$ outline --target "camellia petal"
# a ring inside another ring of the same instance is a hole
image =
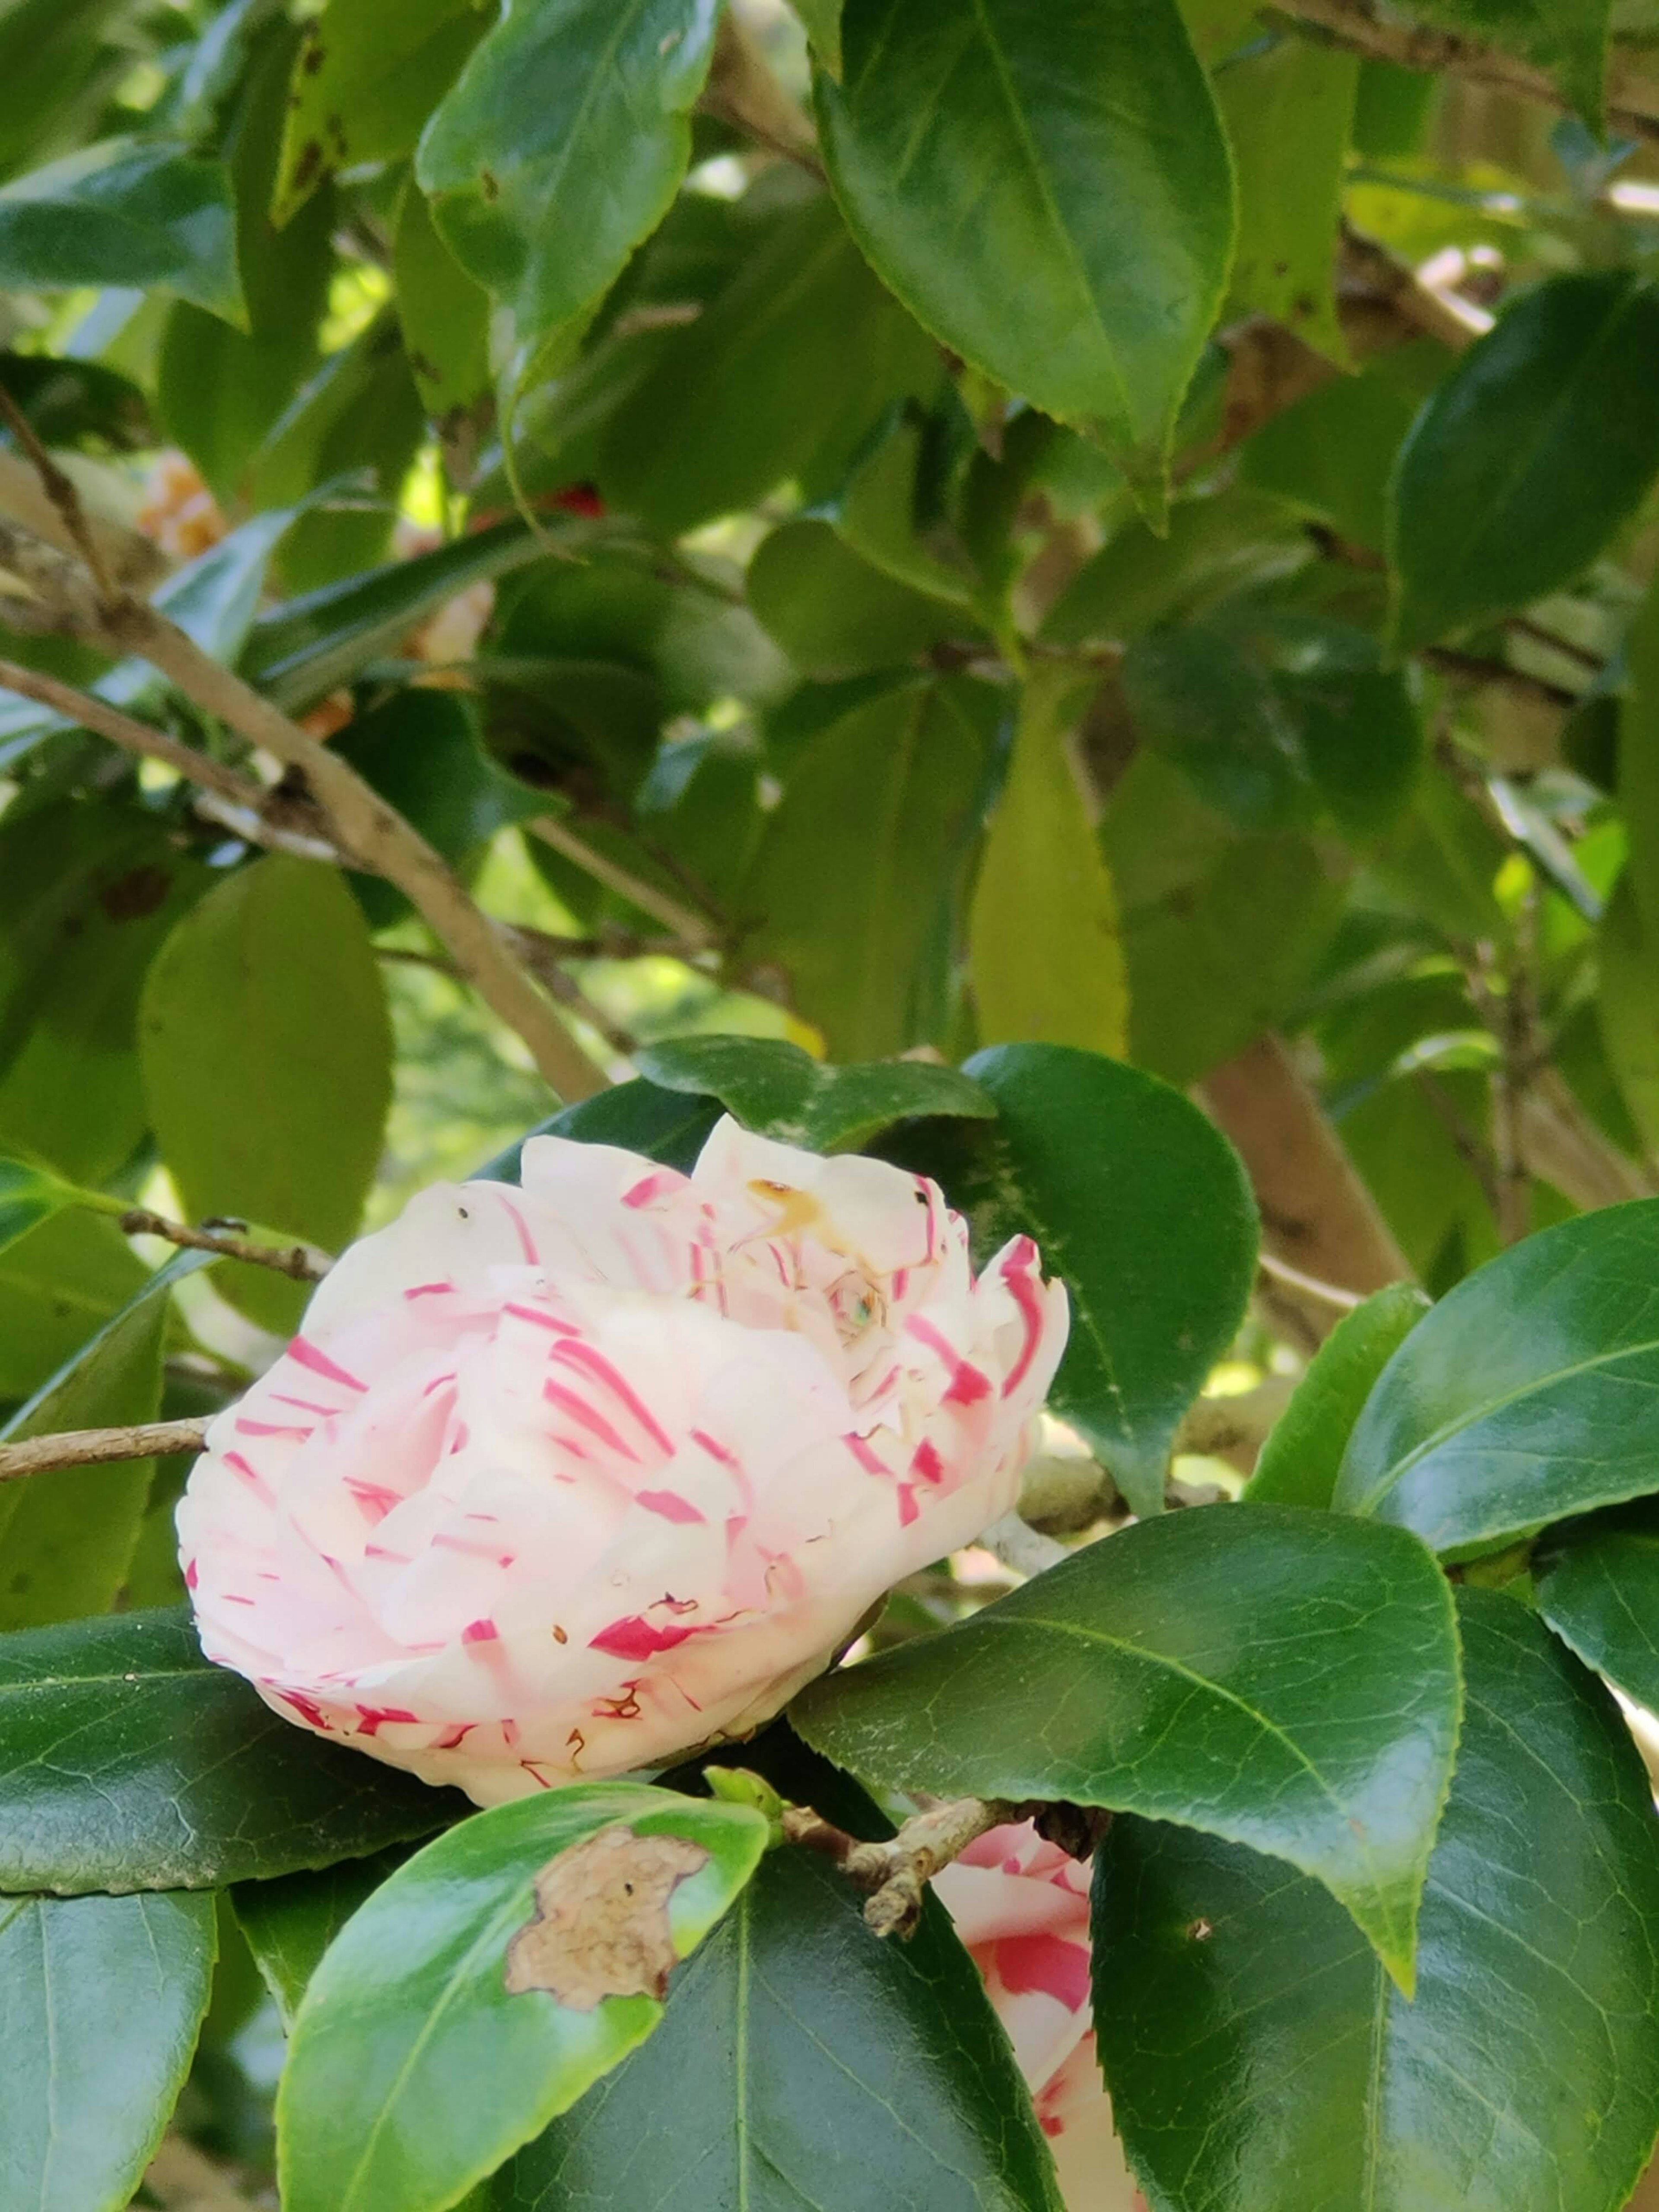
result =
[[[526,1145],[520,1184],[434,1188],[343,1255],[315,1294],[300,1333],[266,1376],[214,1423],[178,1513],[181,1556],[207,1655],[245,1674],[287,1718],[492,1804],[552,1784],[649,1767],[767,1719],[818,1670],[895,1582],[975,1536],[1012,1506],[1030,1430],[1066,1342],[1065,1291],[1042,1280],[1036,1246],[1017,1237],[975,1278],[963,1227],[932,1183],[876,1160],[798,1152],[723,1121],[690,1176],[622,1150],[543,1138]]]

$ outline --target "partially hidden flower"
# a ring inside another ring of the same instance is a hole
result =
[[[344,1255],[314,1295],[300,1334],[252,1391],[215,1420],[178,1512],[180,1553],[207,1656],[246,1675],[278,1713],[489,1804],[547,1786],[662,1765],[697,1746],[757,1727],[825,1664],[893,1583],[973,1538],[1013,1505],[1029,1434],[1064,1346],[1067,1306],[1029,1238],[1015,1237],[975,1279],[964,1227],[932,1183],[873,1159],[816,1157],[749,1133],[723,1120],[689,1176],[623,1150],[543,1138],[525,1146],[521,1188],[492,1182],[434,1188]]]
[[[1091,2002],[1089,1870],[1024,1823],[992,1829],[934,1877],[933,1884],[975,1963],[1034,2099],[1037,2117],[1054,2153],[1067,2212],[1146,2212],[1116,2136],[1097,2057]]]

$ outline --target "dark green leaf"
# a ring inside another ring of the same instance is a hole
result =
[[[1537,1547],[1532,1563],[1538,1610],[1580,1657],[1641,1706],[1659,1706],[1659,1504],[1647,1498],[1553,1528]]]
[[[1342,1456],[1356,1421],[1380,1373],[1398,1346],[1429,1310],[1429,1301],[1414,1285],[1401,1282],[1378,1291],[1343,1317],[1315,1356],[1286,1407],[1266,1440],[1243,1499],[1324,1509],[1330,1507]]]
[[[246,313],[238,276],[231,182],[222,165],[167,141],[125,137],[106,140],[0,185],[0,285],[9,289],[52,289],[112,284],[151,286],[234,322]]]
[[[917,681],[880,695],[822,732],[805,750],[772,816],[743,900],[754,925],[743,946],[745,964],[776,967],[787,977],[795,1009],[822,1030],[832,1054],[846,1060],[877,1059],[928,1040],[933,1032],[924,955],[970,830],[985,770],[985,742],[970,715],[975,689]]]
[[[1037,664],[1023,686],[1019,722],[1004,787],[983,845],[969,916],[969,969],[981,1037],[988,1042],[1047,1042],[1121,1056],[1127,1048],[1129,1006],[1115,896],[1069,755],[1068,744],[1096,687],[1095,678],[1060,664]]]
[[[1644,498],[1659,465],[1659,386],[1650,372],[1659,343],[1659,287],[1622,269],[1553,277],[1522,298],[1460,362],[1423,410],[1400,453],[1392,489],[1390,556],[1397,582],[1396,636],[1402,648],[1413,649],[1488,616],[1519,608],[1578,575]]]
[[[17,1241],[32,1229],[76,1202],[74,1188],[46,1170],[11,1159],[0,1158],[0,1250]]]
[[[1270,1506],[1243,1513],[1218,1505],[1141,1523],[1084,1549],[958,1625],[820,1680],[789,1709],[796,1729],[839,1764],[896,1788],[1109,1806],[1247,1844],[1313,1875],[1345,1906],[1401,1987],[1410,1991],[1419,1891],[1452,1766],[1461,1706],[1456,1635],[1449,1590],[1428,1553],[1400,1531],[1366,1530],[1338,1516]]]
[[[1200,1110],[1164,1083],[1111,1060],[1071,1048],[1021,1044],[981,1052],[963,1070],[995,1098],[1000,1119],[994,1127],[936,1127],[926,1146],[892,1139],[895,1155],[934,1176],[972,1224],[975,1257],[981,1263],[1013,1234],[1028,1233],[1040,1244],[1046,1271],[1065,1279],[1071,1301],[1071,1334],[1050,1402],[1089,1439],[1138,1513],[1159,1512],[1170,1449],[1180,1418],[1233,1339],[1254,1278],[1257,1232],[1255,1206],[1243,1171],[1230,1146]]]
[[[782,214],[692,324],[665,347],[658,364],[613,417],[600,458],[599,479],[609,500],[670,537],[720,514],[755,504],[786,477],[826,471],[835,478],[892,399],[934,387],[940,374],[934,349],[871,273],[827,195]],[[827,329],[837,333],[834,347],[823,343]]]
[[[1366,363],[1360,374],[1332,380],[1267,422],[1244,446],[1239,459],[1239,483],[1326,521],[1346,540],[1380,554],[1386,544],[1388,486],[1397,453],[1421,404],[1449,368],[1452,356],[1438,343],[1425,338],[1389,350]]]
[[[1094,1948],[1099,2046],[1118,2124],[1155,2212],[1282,2212],[1291,2176],[1297,2212],[1615,2212],[1636,2182],[1659,2122],[1659,1850],[1645,1776],[1612,1701],[1513,1600],[1476,1590],[1461,1600],[1468,1701],[1457,1767],[1423,1899],[1415,2002],[1393,1990],[1344,1917],[1313,1884],[1244,1851],[1176,1828],[1121,1820],[1097,1856]]]
[[[1198,611],[1231,591],[1290,574],[1308,561],[1306,529],[1283,501],[1253,492],[1234,492],[1176,501],[1169,514],[1167,536],[1158,538],[1141,517],[1128,518],[1078,573],[1042,625],[1043,641],[1060,646],[1096,641],[1129,642],[1157,623]]]
[[[1231,171],[1215,106],[1173,0],[1058,0],[1036,15],[1016,0],[847,0],[842,19],[843,84],[819,76],[818,109],[827,162],[849,224],[879,273],[935,336],[1005,386],[1109,444],[1157,508],[1170,430],[1224,289],[1233,233]],[[1008,271],[1021,271],[1021,312],[1008,313]]]
[[[859,1899],[830,1866],[803,1851],[773,1852],[722,1923],[682,1973],[658,2033],[507,2166],[490,2188],[490,2212],[608,2212],[619,2203],[747,2207],[749,2212],[869,2212],[876,2203],[924,2212],[1060,2212],[1059,2196],[1023,2089],[975,1971],[937,1903],[929,1902],[919,1933],[907,1944],[875,1942],[862,1923]]]
[[[953,1069],[917,1062],[872,1063],[846,1067],[826,1066],[787,1042],[728,1036],[684,1039],[643,1049],[635,1058],[643,1075],[668,1090],[714,1097],[745,1126],[782,1142],[819,1152],[860,1151],[876,1133],[895,1122],[935,1115],[994,1120],[996,1106],[979,1086]]]
[[[153,1127],[190,1218],[240,1217],[333,1249],[353,1236],[380,1157],[391,1087],[392,1039],[383,988],[362,915],[337,871],[273,854],[236,872],[194,908],[170,936],[149,972],[141,1014],[141,1054]],[[225,1277],[223,1291],[258,1315],[295,1316],[289,1285],[276,1275]]]
[[[721,1112],[720,1104],[703,1096],[690,1097],[640,1079],[617,1086],[563,1110],[528,1133],[526,1136],[550,1134],[580,1141],[621,1146],[689,1173]],[[516,1181],[523,1140],[493,1159],[477,1172],[483,1179]]]
[[[845,677],[911,660],[965,626],[960,612],[897,584],[854,551],[828,522],[802,516],[769,533],[750,562],[746,581],[750,605],[766,631],[804,672],[820,678]]]
[[[0,2201],[28,2212],[125,2212],[165,2127],[188,2069],[209,1999],[216,1943],[213,1900],[204,1896],[146,1896],[0,1899]]]
[[[717,8],[708,0],[514,0],[426,125],[416,165],[440,231],[464,267],[511,307],[524,366],[534,352],[568,349],[637,246],[666,214],[685,172],[691,146],[689,112],[701,94],[709,65]]]
[[[1275,319],[1340,367],[1348,366],[1348,349],[1337,314],[1334,290],[1335,253],[1344,175],[1360,65],[1354,53],[1291,33],[1280,36],[1218,73],[1215,91],[1233,151],[1239,206],[1239,234],[1228,304],[1232,313],[1262,313]]]
[[[1606,908],[1597,939],[1597,1019],[1607,1064],[1640,1142],[1650,1152],[1659,1147],[1659,967],[1645,908],[1638,894],[1638,870],[1645,875],[1650,830],[1632,790],[1624,806],[1632,846],[1631,863]]]
[[[1352,1435],[1334,1499],[1336,1507],[1408,1526],[1443,1553],[1498,1543],[1565,1516],[1653,1491],[1659,1462],[1659,1200],[1640,1200],[1590,1213],[1530,1237],[1479,1269],[1424,1317],[1385,1369]]]
[[[295,1873],[271,1880],[240,1882],[232,1893],[236,1920],[280,2012],[285,2033],[289,2033],[307,1986],[325,1952],[352,1915],[410,1855],[407,1846],[394,1845],[369,1857],[343,1860],[325,1869]]]
[[[295,65],[271,210],[275,222],[283,225],[321,182],[342,168],[401,158],[413,151],[425,121],[488,27],[488,18],[476,0],[333,0],[333,4],[307,21]]]
[[[125,1581],[147,1504],[155,1462],[144,1459],[52,1471],[0,1486],[0,1631],[27,1628],[106,1610]],[[155,1419],[160,1410],[162,1360],[172,1286],[207,1262],[208,1255],[180,1254],[155,1276],[0,1428],[0,1443],[83,1428],[123,1425]]]
[[[348,1923],[313,1976],[297,2018],[277,2106],[283,2202],[291,2212],[442,2212],[653,2033],[664,2008],[652,1994],[605,1995],[584,2007],[559,2001],[544,1983],[515,1986],[505,1971],[508,1945],[520,1932],[546,1918],[537,1881],[556,1872],[558,1856],[608,1831],[639,1838],[678,1838],[697,1848],[702,1861],[674,1879],[659,1905],[677,1959],[684,1960],[734,1902],[766,1848],[767,1821],[749,1807],[713,1804],[624,1782],[569,1787],[481,1813],[433,1843],[391,1877]],[[595,1911],[611,1903],[610,1893],[588,1901]]]
[[[1310,774],[1293,714],[1254,656],[1221,624],[1194,622],[1152,631],[1133,643],[1122,664],[1121,678],[1139,737],[1180,766],[1207,803],[1246,829],[1279,829],[1305,820],[1313,810]]]
[[[211,1887],[322,1867],[434,1831],[465,1809],[464,1802],[343,1747],[327,1744],[268,1709],[242,1678],[204,1661],[187,1612],[182,1607],[28,1631],[0,1638],[0,1770],[8,1814],[0,1835],[0,1890],[64,1892]]]

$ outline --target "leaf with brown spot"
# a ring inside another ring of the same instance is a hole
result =
[[[703,1846],[672,1835],[640,1836],[621,1823],[560,1854],[538,1872],[534,1884],[538,1911],[514,1936],[506,1954],[506,1984],[511,1993],[544,1990],[572,2010],[590,2011],[606,1997],[646,1995],[662,2000],[677,1954],[668,1920],[668,1903],[677,1884],[707,1864],[709,1854]]]

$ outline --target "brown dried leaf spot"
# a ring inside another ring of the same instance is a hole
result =
[[[535,1879],[536,1915],[516,1933],[507,1947],[505,1978],[509,1993],[541,1989],[573,2010],[590,2011],[608,1996],[647,1994],[661,2001],[676,1958],[666,1910],[674,1888],[708,1863],[709,1854],[703,1846],[672,1835],[637,1836],[626,1824],[617,1824],[560,1854],[541,1869]]]

